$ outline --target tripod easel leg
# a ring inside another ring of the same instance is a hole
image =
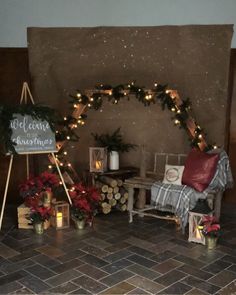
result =
[[[1,231],[3,216],[5,207],[6,199],[7,194],[8,190],[9,183],[12,166],[13,160],[13,156],[12,154],[10,159],[8,171],[6,183],[4,194],[2,206],[1,210],[0,223],[0,229]]]

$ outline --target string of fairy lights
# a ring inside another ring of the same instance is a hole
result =
[[[144,87],[139,86],[134,82],[126,84],[121,84],[114,86],[102,84],[95,86],[94,90],[89,90],[84,92],[77,90],[75,94],[70,96],[71,100],[69,102],[73,108],[72,114],[64,117],[62,122],[58,123],[60,128],[56,131],[56,138],[57,142],[78,141],[79,137],[76,133],[78,127],[84,126],[87,116],[84,112],[88,109],[98,110],[102,107],[104,98],[116,105],[123,99],[130,100],[130,97],[134,97],[146,107],[159,102],[163,110],[168,109],[173,113],[172,119],[175,125],[186,130],[189,136],[190,143],[191,147],[195,147],[205,151],[218,148],[216,144],[206,144],[206,135],[203,128],[191,116],[191,103],[189,98],[185,99],[180,99],[177,91],[169,89],[167,84],[163,85],[155,82],[152,89],[147,89]],[[65,157],[67,154],[62,145],[58,150],[57,156],[58,162],[61,167],[68,168],[72,167],[70,162],[65,161]]]

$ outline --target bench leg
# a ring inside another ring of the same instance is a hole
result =
[[[128,187],[128,204],[127,209],[129,213],[129,223],[132,223],[133,221],[133,216],[132,212],[134,204],[134,188],[130,187]]]
[[[139,191],[137,202],[136,201],[135,207],[138,209],[144,209],[146,204],[146,189],[142,188],[140,188]]]
[[[218,192],[217,193],[215,197],[214,208],[214,213],[215,217],[219,220],[220,219],[221,211],[221,205],[223,193],[220,191]]]

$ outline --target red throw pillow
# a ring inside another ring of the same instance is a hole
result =
[[[212,179],[216,171],[217,164],[219,159],[219,154],[208,154],[204,152],[194,149],[189,153],[189,154],[186,160],[184,172],[183,171],[182,183],[191,187],[200,192],[204,191],[208,186]]]

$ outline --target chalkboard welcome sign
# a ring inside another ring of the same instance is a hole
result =
[[[44,120],[36,120],[32,118],[33,117],[29,115],[13,114],[14,119],[10,121],[10,125],[12,132],[11,140],[15,143],[15,151],[20,154],[40,153],[57,152],[56,146],[55,135],[52,130],[48,122]]]

